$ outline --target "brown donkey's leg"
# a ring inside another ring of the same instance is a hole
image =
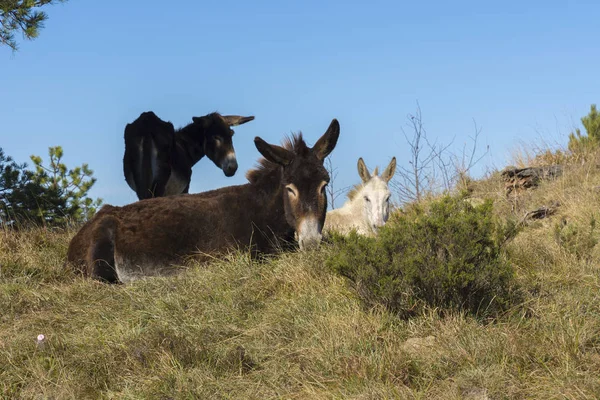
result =
[[[94,278],[111,283],[120,283],[115,269],[114,250],[115,232],[118,222],[115,217],[109,215],[99,219],[96,224],[92,233],[87,256],[88,275]]]

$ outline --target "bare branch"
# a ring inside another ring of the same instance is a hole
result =
[[[326,189],[328,196],[330,200],[331,209],[335,209],[335,201],[341,194],[347,190],[347,188],[335,189],[335,181],[338,175],[337,168],[334,168],[331,159],[331,157],[327,157],[325,161],[325,167],[330,177],[330,181]]]
[[[409,167],[399,166],[395,179],[391,182],[391,186],[396,192],[401,202],[418,202],[428,195],[453,190],[457,185],[465,180],[471,169],[481,161],[489,151],[489,146],[481,156],[477,157],[477,146],[481,131],[474,120],[475,134],[468,137],[472,142],[472,147],[468,147],[467,142],[463,147],[460,157],[451,153],[450,149],[454,143],[455,137],[447,144],[439,144],[435,141],[429,141],[422,117],[422,113],[418,101],[416,113],[407,115],[407,125],[411,132],[401,129],[410,151],[410,157],[408,161]]]

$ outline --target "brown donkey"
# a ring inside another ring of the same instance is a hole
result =
[[[318,246],[326,214],[327,202],[325,188],[330,178],[322,162],[335,147],[339,136],[339,122],[334,119],[325,133],[311,149],[305,144],[301,133],[284,142],[283,147],[269,144],[257,136],[254,141],[257,149],[264,157],[257,168],[247,173],[248,184],[232,186],[197,194],[148,199],[121,207],[105,206],[75,235],[69,246],[67,262],[86,275],[112,282],[127,282],[146,276],[172,274],[187,257],[193,256],[203,260],[228,249],[249,246],[253,254],[276,252],[283,244],[292,242],[296,231],[301,250]]]
[[[254,120],[253,116],[245,117],[232,115],[227,117],[214,113],[201,117],[192,117],[193,122],[182,128],[175,130],[172,123],[163,121],[151,111],[142,113],[134,122],[127,125],[124,132],[125,150],[123,166],[126,183],[136,192],[138,199],[167,196],[188,192],[192,173],[192,167],[205,155],[229,177],[234,175],[238,166],[232,140],[234,131],[230,128]]]

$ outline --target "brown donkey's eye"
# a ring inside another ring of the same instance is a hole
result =
[[[323,181],[321,184],[321,186],[319,188],[319,193],[324,196],[328,183],[327,181]]]
[[[297,196],[297,194],[294,185],[290,184],[291,185],[286,186],[286,188],[289,194],[295,196],[293,197]]]

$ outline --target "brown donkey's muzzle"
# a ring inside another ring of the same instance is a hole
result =
[[[314,217],[305,217],[300,223],[297,230],[298,240],[300,250],[306,250],[315,249],[319,247],[322,237],[322,228],[321,224],[317,218],[313,216]]]
[[[234,152],[231,152],[225,157],[221,164],[221,168],[226,176],[229,177],[233,176],[237,170],[238,166],[237,160]]]

